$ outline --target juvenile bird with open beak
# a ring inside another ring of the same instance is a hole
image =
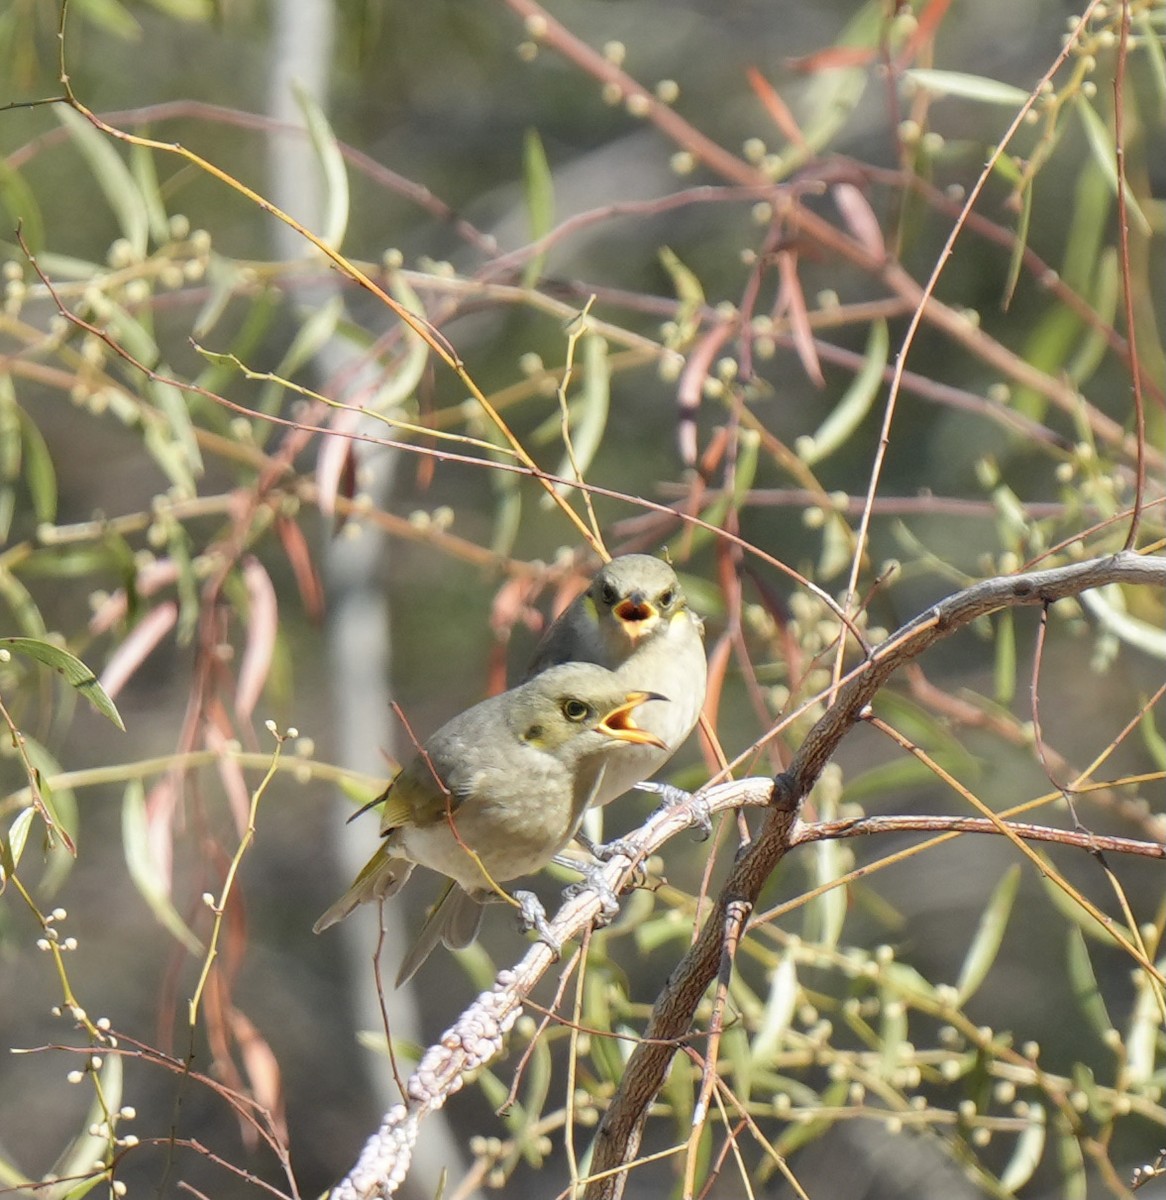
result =
[[[675,753],[699,720],[708,683],[702,621],[690,609],[676,573],[668,563],[648,555],[632,554],[611,559],[596,575],[586,590],[551,624],[539,644],[525,678],[529,680],[558,663],[591,662],[607,667],[628,690],[666,695],[669,703],[647,701],[638,715],[639,724],[657,738],[656,744],[643,743],[612,759],[590,803],[605,805],[660,769]]]
[[[459,949],[477,937],[483,902],[506,898],[499,885],[542,868],[574,837],[585,812],[623,757],[664,746],[657,734],[637,724],[634,714],[646,703],[666,708],[664,694],[629,686],[598,664],[574,662],[549,668],[526,683],[476,704],[439,729],[373,804],[382,804],[381,844],[344,895],[314,925],[317,933],[342,919],[362,903],[392,897],[405,883],[417,864],[449,876],[450,882],[401,965],[398,986],[414,973],[440,941]],[[545,915],[532,893],[515,892],[527,924],[547,937]]]

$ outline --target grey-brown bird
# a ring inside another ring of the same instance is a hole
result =
[[[606,804],[660,769],[686,739],[698,720],[706,697],[707,671],[702,622],[690,609],[674,569],[664,561],[648,555],[632,554],[614,558],[598,572],[587,589],[551,624],[539,644],[525,678],[530,680],[553,665],[574,661],[598,663],[614,672],[621,685],[631,690],[668,696],[668,703],[648,701],[637,714],[638,723],[657,738],[656,744],[642,743],[610,763],[591,803]]]
[[[416,864],[444,873],[451,881],[402,964],[397,984],[411,977],[440,940],[453,947],[465,946],[477,935],[483,901],[502,898],[500,884],[541,869],[572,839],[587,808],[602,787],[605,775],[621,758],[644,747],[660,748],[660,738],[637,725],[632,713],[645,703],[666,706],[662,695],[624,685],[615,674],[593,663],[569,663],[549,669],[526,683],[471,707],[438,730],[380,796],[382,843],[345,894],[323,914],[314,927],[317,933],[348,915],[359,904],[392,896],[404,885]],[[541,910],[529,894],[517,893],[529,923],[539,926]]]

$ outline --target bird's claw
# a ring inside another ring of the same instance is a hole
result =
[[[635,785],[637,789],[659,795],[662,808],[669,809],[683,804],[688,807],[692,827],[698,832],[698,840],[706,840],[712,833],[711,815],[707,801],[697,793],[691,793],[669,783],[650,781],[643,781]]]
[[[516,890],[513,895],[514,900],[518,903],[520,911],[520,927],[524,932],[535,931],[538,936],[551,950],[556,960],[561,957],[562,943],[553,933],[547,920],[545,908],[536,896],[531,892],[523,890]]]
[[[605,843],[597,843],[581,831],[575,834],[575,839],[596,859],[603,863],[609,862],[613,858],[617,856],[623,856],[634,862],[640,855],[639,849],[629,840],[618,838]]]
[[[568,886],[563,893],[564,899],[570,900],[586,892],[593,892],[598,896],[600,903],[600,913],[596,919],[596,926],[607,926],[618,914],[620,909],[618,897],[603,875],[603,863],[596,863],[588,866],[576,863],[576,867],[583,875],[582,881]]]

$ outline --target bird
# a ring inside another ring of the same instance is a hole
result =
[[[449,882],[401,965],[397,986],[412,976],[440,941],[459,949],[477,937],[483,902],[508,898],[499,885],[542,868],[572,839],[606,772],[623,756],[645,747],[661,748],[661,738],[638,725],[633,715],[642,704],[666,700],[661,693],[625,686],[615,674],[596,664],[575,662],[554,666],[521,685],[474,705],[439,728],[369,807],[382,803],[381,844],[347,891],[314,924],[317,934],[342,919],[360,904],[393,896],[419,864],[448,876]],[[515,893],[528,926],[546,935],[545,917],[533,894]]]
[[[601,568],[585,591],[550,625],[537,646],[524,678],[529,680],[560,663],[592,662],[612,670],[621,684],[632,690],[668,695],[670,703],[647,702],[637,718],[642,728],[656,735],[656,743],[642,743],[610,763],[591,800],[593,807],[607,804],[660,769],[686,739],[700,717],[706,693],[707,673],[702,620],[690,609],[676,573],[667,562],[649,555],[630,554],[614,558]]]

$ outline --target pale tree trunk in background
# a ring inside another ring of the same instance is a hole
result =
[[[375,776],[385,772],[385,752],[396,754],[390,720],[390,624],[386,583],[391,543],[368,524],[357,537],[327,536],[326,579],[328,595],[327,648],[336,762]],[[293,87],[301,88],[326,112],[336,10],[331,0],[283,0],[275,5],[269,101],[269,115],[278,120],[304,125]],[[320,166],[307,136],[274,136],[271,141],[269,193],[274,202],[315,233],[320,231],[324,206]],[[355,1028],[380,1031],[382,1019],[368,954],[375,941],[375,907],[363,906],[330,935],[343,937],[348,951]],[[438,1194],[443,1169],[456,1179],[464,1154],[444,1120],[428,1129],[402,1194],[428,1198]],[[368,370],[357,365],[357,348],[335,337],[316,354],[314,366],[322,392],[339,400],[369,383]],[[371,851],[368,825],[343,823],[352,806],[347,801],[337,805],[336,834],[343,878],[335,880],[338,893],[357,872]],[[377,450],[360,461],[360,488],[378,507],[386,502],[394,473],[395,455]],[[387,991],[392,1029],[397,1037],[422,1043],[413,989]],[[383,1112],[398,1099],[387,1061],[369,1057],[368,1083]],[[318,308],[338,292],[321,263],[319,285],[295,292],[296,302],[304,309]],[[275,233],[276,253],[288,260],[310,254],[310,245],[281,223]],[[404,945],[409,940],[398,904],[384,906],[387,945]]]

